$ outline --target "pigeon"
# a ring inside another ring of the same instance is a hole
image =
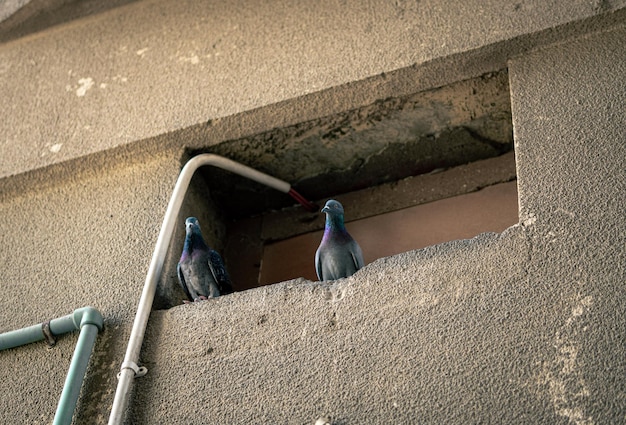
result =
[[[364,266],[363,254],[361,249],[357,242],[350,236],[345,227],[344,222],[344,209],[340,202],[330,199],[325,205],[321,211],[326,214],[325,230],[320,245],[315,254],[315,264],[317,275],[320,281],[334,280],[350,276]]]
[[[186,236],[182,253],[177,269],[179,281],[189,300],[194,301],[204,300],[232,292],[232,285],[221,256],[214,250],[207,246],[203,238],[198,220],[194,217],[188,217],[185,222],[186,230]]]

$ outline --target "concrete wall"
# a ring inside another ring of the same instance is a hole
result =
[[[513,59],[510,63],[520,198],[521,222],[500,234],[487,234],[378,260],[351,278],[328,284],[297,280],[248,291],[207,303],[155,313],[145,353],[154,371],[138,385],[137,407],[133,417],[139,423],[178,420],[184,423],[313,423],[318,417],[330,417],[333,423],[620,423],[624,421],[626,380],[624,299],[626,227],[623,222],[626,146],[624,142],[626,28],[591,35]]]
[[[141,361],[150,373],[137,381],[128,423],[310,423],[327,414],[334,423],[494,422],[505,423],[620,423],[626,410],[624,290],[626,274],[624,210],[625,47],[624,2],[549,4],[542,2],[457,2],[444,8],[437,2],[336,2],[315,7],[278,2],[258,3],[191,2],[183,8],[179,3],[157,0],[139,2],[67,23],[0,45],[0,89],[5,100],[1,123],[0,240],[0,332],[24,327],[92,304],[105,314],[105,330],[99,336],[78,409],[76,423],[106,423],[139,295],[164,212],[186,148],[206,148],[224,141],[366,105],[392,95],[405,95],[504,68],[508,59],[519,184],[520,223],[503,232],[439,245],[378,260],[352,278],[329,284],[297,280],[238,293],[209,302],[153,312]],[[0,352],[0,418],[7,423],[51,423],[76,338],[65,336],[52,351],[38,344]]]

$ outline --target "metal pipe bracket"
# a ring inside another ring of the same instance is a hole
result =
[[[57,341],[55,337],[50,328],[50,324],[51,320],[48,320],[42,323],[42,333],[48,345],[48,348],[53,348],[56,344]]]
[[[147,374],[148,369],[147,368],[143,366],[139,366],[135,363],[131,361],[127,361],[123,362],[121,367],[121,371],[118,373],[117,378],[120,379],[121,373],[124,369],[131,369],[134,373],[134,377],[141,377]]]

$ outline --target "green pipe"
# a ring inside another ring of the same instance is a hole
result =
[[[42,327],[43,323],[25,328],[0,334],[0,350],[8,349],[27,344],[45,339]]]
[[[92,307],[85,307],[75,310],[72,314],[49,321],[49,329],[52,335],[57,336],[80,329],[82,320],[84,316],[91,322],[102,329],[102,317],[98,311]],[[47,339],[44,329],[45,323],[40,324],[0,334],[0,351]]]
[[[71,425],[73,415],[78,399],[81,387],[98,331],[103,328],[103,319],[101,313],[93,307],[85,307],[75,310],[72,314],[37,325],[5,333],[0,334],[0,350],[12,348],[45,339],[49,339],[54,336],[80,329],[79,337],[74,352],[54,419],[54,425]],[[44,329],[49,328],[49,332]]]
[[[81,329],[79,337],[74,352],[54,419],[53,425],[60,425],[71,424],[74,412],[79,396],[82,384],[89,361],[90,355],[94,345],[99,330],[97,326],[92,324],[85,324]]]

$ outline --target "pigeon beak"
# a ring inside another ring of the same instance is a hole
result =
[[[321,211],[321,212],[325,213],[329,213],[330,212],[330,208],[328,206],[324,206]]]

